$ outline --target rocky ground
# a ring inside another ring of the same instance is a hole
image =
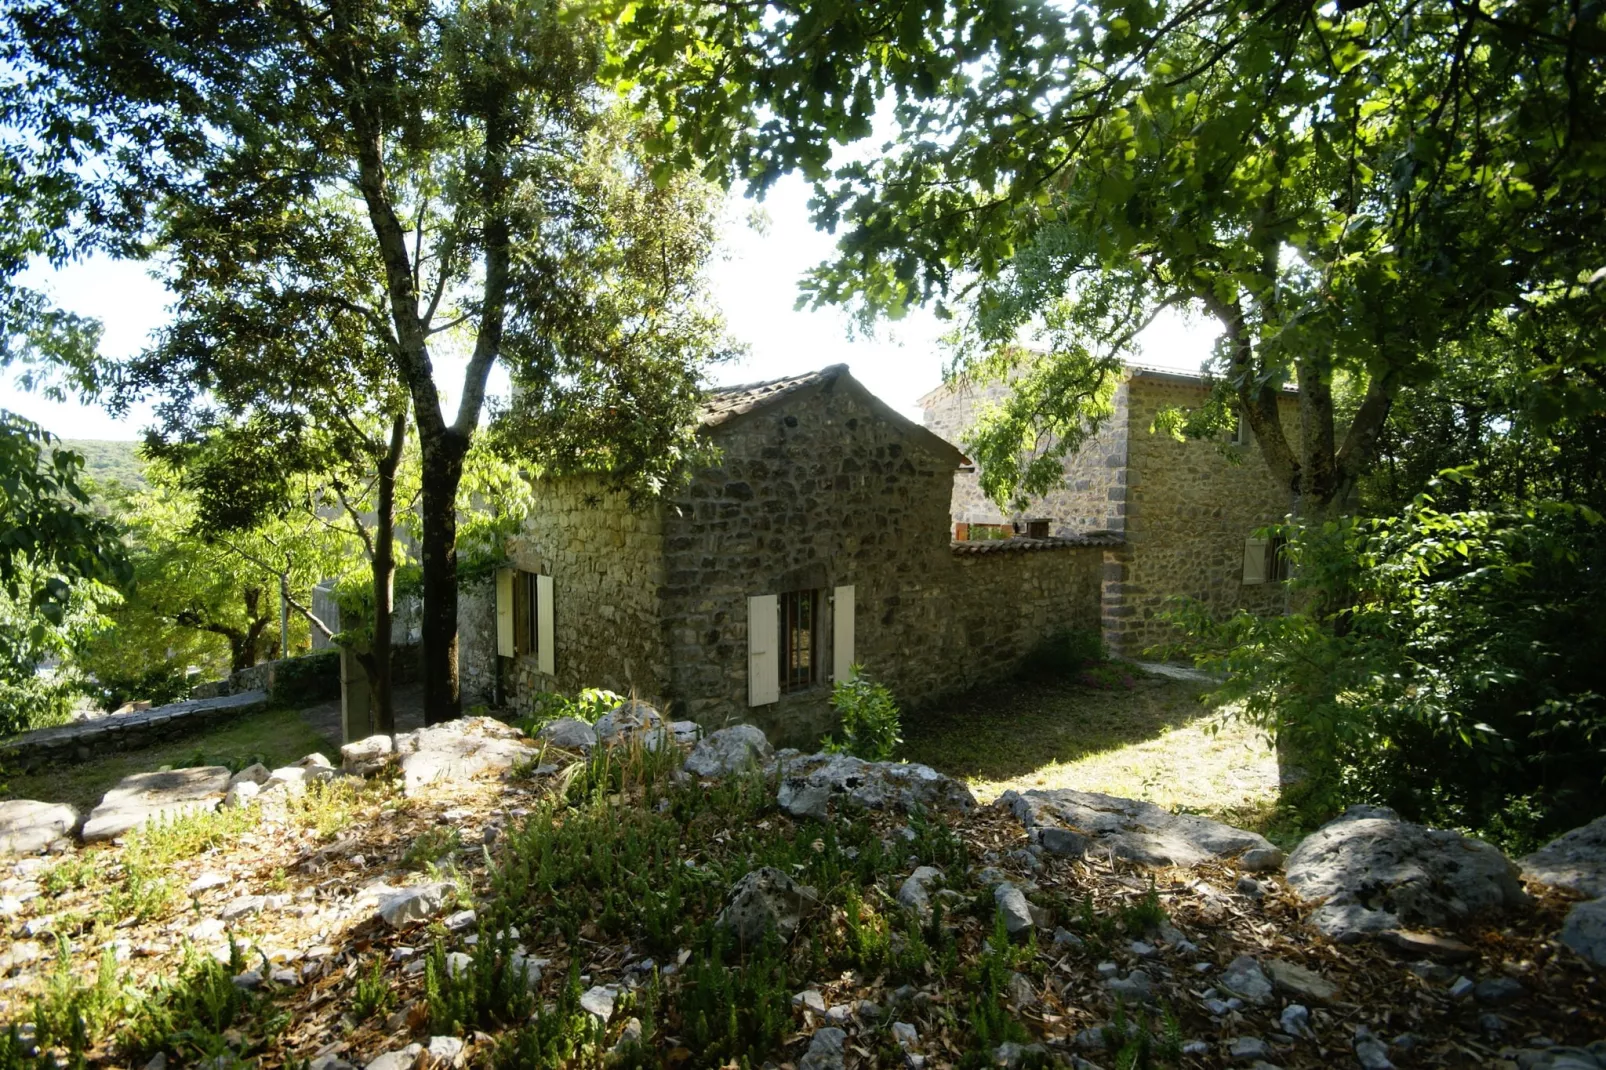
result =
[[[127,782],[88,818],[11,803],[0,813],[5,943],[0,949],[0,1068],[79,1060],[93,1066],[290,1065],[370,1067],[592,1065],[838,1067],[1034,1066],[1125,1067],[1508,1066],[1606,1068],[1605,947],[1593,897],[1606,894],[1602,822],[1526,862],[1530,880],[1490,847],[1364,809],[1345,816],[1284,857],[1259,835],[1141,803],[1068,790],[1016,792],[978,808],[963,785],[925,768],[773,752],[755,729],[728,729],[696,744],[692,725],[663,725],[649,708],[630,703],[593,724],[554,723],[539,741],[481,719],[348,747],[340,770],[316,758],[281,770],[206,768]]]

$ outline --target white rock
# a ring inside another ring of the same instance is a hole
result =
[[[1606,897],[1606,815],[1588,824],[1572,830],[1521,859],[1524,876],[1539,883],[1569,889],[1592,898]]]
[[[227,885],[230,881],[228,877],[214,871],[207,871],[196,877],[186,888],[187,894],[193,897],[213,888]]]
[[[675,744],[683,745],[693,745],[704,736],[703,729],[696,721],[674,721],[670,725]]]
[[[224,906],[220,912],[221,919],[225,922],[229,922],[260,913],[266,907],[266,897],[258,895],[247,895],[236,898]]]
[[[594,986],[582,993],[580,1002],[581,1008],[604,1023],[612,1019],[620,988],[616,985],[606,985],[604,986]]]
[[[472,968],[473,961],[472,956],[462,952],[450,952],[444,957],[448,976],[457,977]]]
[[[364,1070],[412,1070],[424,1050],[421,1045],[414,1043],[401,1050],[382,1054],[367,1064]]]
[[[81,835],[85,844],[112,839],[153,820],[168,819],[190,813],[215,809],[227,790],[231,774],[225,766],[209,766],[131,775],[122,779],[117,786],[107,793],[85,822]]]
[[[380,897],[378,904],[378,914],[390,927],[398,929],[426,920],[441,912],[455,896],[455,886],[448,882],[439,882],[430,884],[401,889]]]
[[[909,1023],[899,1021],[892,1023],[891,1030],[894,1040],[900,1047],[906,1050],[918,1044],[919,1036],[916,1027]]]
[[[369,776],[377,773],[394,759],[392,738],[388,735],[378,734],[341,746],[341,768],[352,775]]]
[[[1068,789],[1046,790],[1035,789],[1024,792],[1008,791],[999,800],[1046,846],[1067,831],[1086,844],[1077,844],[1078,851],[1059,844],[1055,853],[1078,855],[1084,851],[1107,852],[1119,858],[1147,866],[1189,866],[1255,849],[1277,850],[1268,840],[1258,834],[1189,814],[1176,814],[1151,803]]]
[[[776,799],[782,811],[792,816],[825,819],[832,805],[878,810],[901,809],[905,811],[947,809],[967,811],[975,806],[975,798],[964,784],[923,765],[913,763],[867,762],[849,755],[820,754],[781,761],[781,780]]]
[[[798,884],[779,869],[765,866],[747,873],[734,885],[717,920],[718,925],[731,931],[745,944],[754,945],[762,941],[769,931],[774,930],[783,941],[789,940],[799,927],[803,914],[815,904],[815,890]]]
[[[488,717],[471,717],[447,722],[400,735],[396,739],[403,776],[403,793],[412,797],[431,783],[467,781],[483,775],[505,773],[516,764],[532,760],[538,752],[534,744],[515,728]]]
[[[262,789],[257,783],[247,780],[230,786],[224,797],[221,805],[225,808],[233,809],[246,806],[260,794]]]
[[[28,800],[0,800],[0,857],[34,854],[70,837],[78,819],[77,811],[69,805]]]
[[[929,919],[932,913],[930,902],[930,890],[944,878],[941,870],[930,866],[920,866],[903,882],[896,896],[898,903],[913,911],[922,919]]]
[[[817,989],[809,988],[795,994],[792,998],[793,1006],[800,1006],[806,1010],[818,1015],[824,1015],[827,1010],[827,1005],[822,994]]]
[[[190,940],[195,943],[209,943],[223,938],[227,932],[227,927],[224,922],[218,919],[206,919],[189,928],[187,935]]]
[[[1606,897],[1579,903],[1572,907],[1565,920],[1560,936],[1562,943],[1589,962],[1598,967],[1606,967]]]
[[[725,776],[761,767],[773,760],[774,752],[764,733],[754,726],[742,724],[724,728],[710,734],[695,745],[684,764],[685,771],[695,776],[708,778]]]
[[[472,927],[477,919],[476,911],[468,908],[449,915],[444,919],[443,924],[448,931],[456,932]]]
[[[576,718],[567,717],[556,719],[542,726],[537,734],[538,738],[552,746],[568,750],[587,751],[597,745],[597,735],[595,729],[589,724]]]
[[[1021,891],[1010,883],[1000,883],[994,889],[994,898],[996,906],[1002,911],[1007,931],[1013,937],[1030,931],[1034,926],[1030,905]]]
[[[648,703],[637,700],[628,700],[599,717],[594,726],[598,742],[609,746],[639,742],[651,750],[668,738],[663,719],[659,712]]]
[[[426,1048],[434,1067],[455,1067],[461,1065],[465,1051],[465,1042],[456,1036],[432,1036]]]
[[[271,775],[270,771],[260,763],[253,763],[233,775],[227,784],[230,788],[243,783],[252,783],[259,787],[267,781]]]

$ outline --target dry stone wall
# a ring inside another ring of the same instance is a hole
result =
[[[1002,524],[1025,518],[1048,518],[1051,536],[1073,536],[1095,531],[1122,532],[1125,523],[1123,499],[1127,460],[1126,451],[1127,386],[1120,384],[1113,400],[1114,414],[1082,448],[1065,460],[1065,479],[1060,487],[1032,501],[1023,513],[1006,513],[982,492],[977,471],[972,467],[957,473],[953,485],[950,512],[954,522],[970,524]],[[1008,395],[1010,386],[998,382],[985,384],[967,383],[939,388],[922,400],[924,425],[963,451],[963,436],[988,408]]]
[[[1105,633],[1113,649],[1132,656],[1177,638],[1175,630],[1158,618],[1173,595],[1198,599],[1222,617],[1240,608],[1269,615],[1284,612],[1284,583],[1243,584],[1244,542],[1258,528],[1281,520],[1292,506],[1288,494],[1274,481],[1257,447],[1198,440],[1179,441],[1150,429],[1162,407],[1197,406],[1206,394],[1202,384],[1140,374],[1129,380],[1126,548],[1111,564],[1105,587]],[[1283,423],[1292,432],[1297,421],[1296,400],[1290,395],[1283,403]]]
[[[523,708],[532,692],[547,690],[573,692],[586,687],[601,687],[662,701],[668,673],[659,610],[659,592],[664,582],[660,506],[633,507],[626,496],[610,491],[593,479],[540,480],[536,486],[536,505],[521,534],[510,543],[511,564],[521,570],[552,575],[555,624],[554,677],[540,673],[534,654],[519,657],[513,671],[512,701],[515,708]],[[491,650],[495,650],[494,587],[491,592]]]
[[[477,705],[493,706],[498,704],[498,674],[496,635],[496,614],[494,574],[485,574],[460,581],[458,594],[459,686],[461,704],[465,709]]]

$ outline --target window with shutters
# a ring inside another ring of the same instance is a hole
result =
[[[784,593],[780,597],[780,648],[779,671],[781,692],[791,692],[805,689],[818,682],[820,593],[817,589]]]
[[[1286,536],[1274,535],[1267,541],[1266,548],[1265,574],[1267,582],[1277,582],[1286,581],[1289,577],[1289,565]]]
[[[536,653],[539,646],[539,575],[515,569],[512,578],[513,635],[515,655],[524,655]]]

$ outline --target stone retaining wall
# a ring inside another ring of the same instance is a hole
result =
[[[250,691],[232,695],[190,700],[150,709],[35,730],[0,741],[0,764],[13,771],[32,772],[44,768],[86,761],[112,750],[128,750],[191,734],[202,728],[264,709],[269,700],[263,691]]]

